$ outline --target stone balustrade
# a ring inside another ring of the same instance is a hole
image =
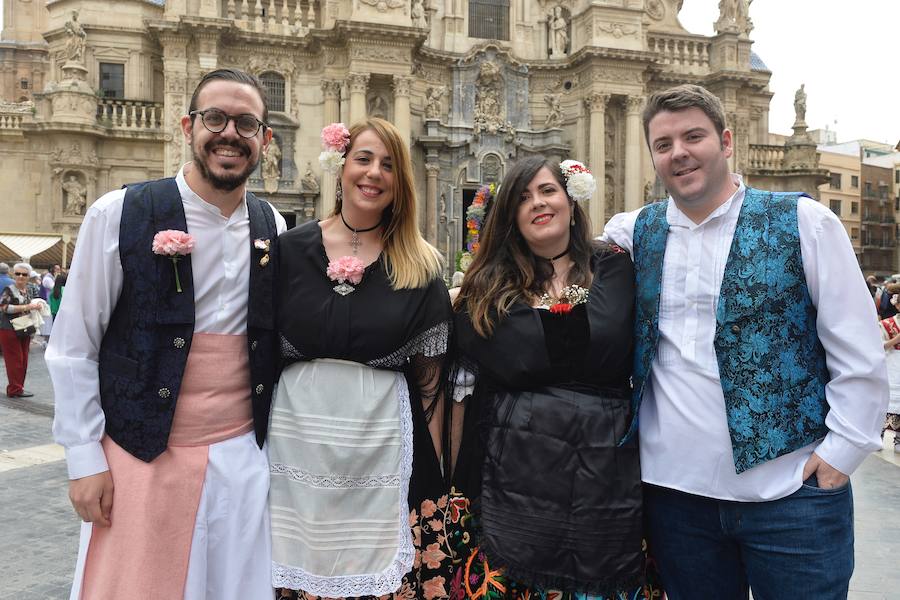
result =
[[[97,113],[98,124],[118,129],[158,129],[162,126],[161,121],[163,117],[163,104],[145,101],[104,98],[98,102]]]
[[[304,36],[312,29],[318,27],[318,18],[320,14],[320,0],[222,0],[222,16],[234,21],[238,28],[255,32],[289,36]]]
[[[0,101],[0,131],[16,131],[21,130],[24,123],[30,123],[33,121],[34,105],[31,101],[16,103],[4,102]]]
[[[750,168],[754,170],[779,171],[783,169],[783,164],[785,151],[784,146],[776,145],[754,144],[750,144],[749,149],[749,162]]]
[[[710,43],[709,38],[702,36],[654,34],[648,35],[648,50],[658,55],[662,64],[668,65],[686,73],[704,73],[708,71],[710,58]]]

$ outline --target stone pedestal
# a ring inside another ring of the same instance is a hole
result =
[[[64,79],[52,86],[47,95],[50,100],[54,121],[75,124],[92,125],[96,122],[97,104],[97,97],[86,81],[87,70],[82,64],[69,61],[62,68]]]

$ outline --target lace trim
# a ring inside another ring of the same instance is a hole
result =
[[[358,477],[324,474],[316,474],[282,463],[272,463],[270,469],[271,473],[286,475],[295,481],[303,483],[313,487],[334,489],[349,488],[377,488],[399,486],[402,478],[398,475],[377,475]]]
[[[409,521],[408,497],[413,458],[413,430],[409,393],[404,376],[397,372],[396,377],[397,394],[400,412],[401,444],[399,500],[399,516],[398,550],[391,564],[381,573],[330,577],[310,574],[303,569],[273,562],[273,585],[306,592],[313,595],[328,598],[349,598],[369,595],[380,596],[397,591],[401,586],[403,576],[412,569],[415,555]]]
[[[386,356],[368,361],[367,365],[376,368],[395,368],[404,366],[409,357],[420,354],[429,357],[441,356],[447,352],[450,329],[450,321],[444,321],[424,331],[412,339],[399,349]]]
[[[281,357],[287,359],[304,360],[306,357],[299,352],[282,334],[280,337],[280,349]]]

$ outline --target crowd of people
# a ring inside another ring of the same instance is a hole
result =
[[[878,443],[889,398],[884,345],[879,343],[875,307],[842,224],[831,211],[804,194],[754,190],[727,168],[735,143],[720,100],[700,86],[686,85],[654,93],[643,111],[643,126],[653,164],[670,197],[613,219],[595,240],[585,208],[597,187],[588,165],[533,156],[515,162],[481,207],[477,247],[458,287],[446,289],[439,254],[419,233],[412,160],[404,135],[382,118],[325,126],[320,163],[337,184],[332,213],[288,231],[279,212],[245,188],[272,139],[264,90],[255,76],[220,68],[202,77],[179,124],[193,157],[175,176],[111,191],[90,206],[81,229],[70,282],[45,356],[56,393],[54,437],[66,449],[70,500],[83,523],[71,599],[297,599],[490,600],[694,600],[698,598],[846,598],[854,563],[851,475]],[[900,329],[886,339],[900,346]]]
[[[32,342],[45,346],[52,330],[52,322],[58,312],[67,276],[58,265],[54,265],[41,277],[26,261],[14,264],[11,275],[8,263],[0,262],[0,352],[3,356],[7,377],[6,396],[12,398],[31,398],[34,394],[24,388],[28,364],[28,358]]]

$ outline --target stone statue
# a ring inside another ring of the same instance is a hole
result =
[[[388,118],[388,107],[387,103],[383,97],[379,95],[375,95],[370,98],[368,103],[367,112],[368,116],[381,118],[387,120]]]
[[[718,6],[719,12],[719,17],[714,25],[716,33],[735,32],[739,29],[736,22],[737,10],[737,4],[743,2],[743,0],[719,0]]]
[[[753,0],[735,0],[736,4],[735,9],[735,18],[736,24],[740,33],[747,34],[749,35],[753,28],[753,24],[749,14],[749,5]]]
[[[545,127],[550,128],[555,128],[560,126],[564,117],[561,105],[561,93],[552,93],[544,95],[544,101],[548,104],[549,108],[547,116],[545,120]]]
[[[568,23],[562,12],[562,6],[558,5],[553,8],[552,13],[548,19],[549,29],[550,53],[550,58],[559,58],[566,55],[569,40],[568,31]]]
[[[446,92],[446,86],[435,86],[433,87],[429,87],[426,94],[426,102],[425,111],[427,119],[440,119],[442,108],[441,103],[441,99]]]
[[[476,90],[474,124],[475,134],[485,131],[496,133],[504,128],[502,89],[503,80],[501,74],[500,67],[492,62],[486,61],[481,63],[476,83]]]
[[[273,136],[263,160],[263,180],[273,179],[277,180],[280,176],[281,172],[281,164],[282,153],[276,139]]]
[[[317,179],[311,168],[311,163],[308,161],[306,170],[301,181],[302,190],[317,193],[321,190]]]
[[[423,0],[412,0],[411,12],[410,13],[413,27],[424,28],[428,27],[427,21],[425,17],[425,11],[423,3]]]
[[[807,105],[807,95],[805,91],[805,84],[801,84],[800,88],[795,92],[794,104],[796,119],[796,123],[805,123],[805,117]]]
[[[64,208],[63,212],[64,216],[76,217],[83,216],[86,206],[86,188],[80,183],[75,175],[70,174],[67,180],[61,185],[64,193]]]
[[[65,52],[67,61],[82,64],[84,63],[84,54],[86,43],[86,33],[81,25],[78,21],[78,11],[73,11],[71,20],[66,22],[64,26],[67,37]]]

